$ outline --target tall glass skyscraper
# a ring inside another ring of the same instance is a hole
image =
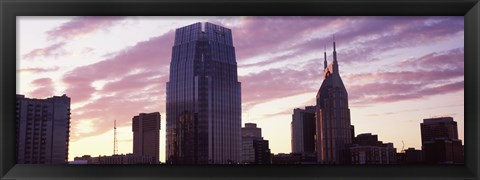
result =
[[[209,164],[216,164],[239,163],[241,158],[241,85],[238,81],[235,51],[232,42],[232,34],[230,29],[209,23],[196,23],[176,30],[175,39],[170,66],[170,77],[167,83],[166,124],[166,163]],[[186,143],[184,136],[194,137]],[[175,128],[188,127],[188,130],[179,130]],[[185,125],[176,125],[181,121]],[[180,162],[176,159],[184,159]],[[189,158],[189,162],[184,161]],[[188,150],[181,149],[188,148]]]

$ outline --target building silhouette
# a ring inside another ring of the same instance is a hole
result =
[[[241,163],[248,164],[271,164],[271,155],[269,147],[269,143],[268,140],[264,140],[261,134],[261,128],[259,128],[253,123],[246,123],[242,130],[241,129],[242,135],[242,159]]]
[[[159,163],[159,141],[160,135],[159,137],[160,123],[160,112],[154,112],[152,113],[142,113],[132,118],[133,143],[133,155],[138,156],[144,156],[153,157],[155,163]]]
[[[320,88],[316,96],[316,135],[317,141],[316,145],[317,157],[317,162],[325,164],[348,164],[350,159],[350,155],[348,151],[348,147],[351,143],[352,139],[352,130],[350,118],[350,111],[348,103],[348,94],[339,73],[339,68],[334,40],[333,45],[333,63],[328,66],[327,67],[326,52],[324,54],[324,79]]]
[[[238,81],[235,51],[232,41],[232,33],[230,29],[208,23],[197,23],[177,29],[175,33],[175,40],[172,52],[169,81],[167,85],[166,112],[166,157],[167,163],[176,163],[174,157],[180,149],[175,144],[175,135],[178,119],[185,111],[192,113],[194,118],[195,126],[194,136],[195,140],[194,146],[195,152],[194,164],[216,164],[239,163],[241,159],[241,85]]]
[[[396,148],[394,148],[393,143],[383,143],[382,141],[378,141],[378,136],[370,133],[366,133],[360,134],[355,138],[355,143],[350,146],[351,164],[397,164],[396,153]]]
[[[137,155],[129,153],[127,154],[116,154],[109,156],[104,156],[92,157],[89,155],[85,155],[81,157],[76,157],[75,156],[74,161],[68,163],[71,164],[157,164],[158,162],[155,157],[150,156],[146,155]]]
[[[63,164],[67,163],[68,157],[68,150],[70,126],[70,98],[65,95],[61,96],[55,96],[45,99],[35,99],[27,98],[23,95],[16,95],[16,139],[17,161],[18,164]]]
[[[424,158],[426,163],[433,164],[453,164],[464,163],[464,149],[461,141],[458,137],[457,121],[456,123],[452,117],[440,117],[438,118],[434,118],[424,119],[423,123],[420,124],[421,128],[422,150],[424,154]]]
[[[308,106],[303,109],[297,108],[293,110],[291,126],[291,145],[292,153],[313,154],[315,153],[315,134],[316,136],[315,129],[315,106]]]
[[[409,148],[399,153],[397,153],[397,163],[400,164],[420,164],[424,163],[423,153],[422,150],[417,149],[413,148]]]

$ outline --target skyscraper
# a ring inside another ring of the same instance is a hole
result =
[[[304,109],[296,108],[293,112],[291,126],[291,143],[292,153],[300,153],[304,154],[307,153],[311,154],[315,152],[315,106],[308,106]]]
[[[17,135],[16,139],[17,161],[18,164],[62,164],[67,163],[68,157],[68,150],[70,126],[70,98],[65,95],[61,96],[56,96],[45,99],[33,99],[27,98],[23,95],[16,95],[16,121]]]
[[[328,66],[327,67],[326,52],[324,54],[324,65],[323,82],[316,96],[316,126],[317,142],[316,146],[317,156],[317,161],[321,163],[330,164],[344,164],[349,162],[349,156],[348,147],[352,140],[351,129],[350,112],[348,102],[348,94],[339,73],[339,68],[335,46],[335,40],[333,43],[333,63]]]
[[[133,143],[133,154],[139,156],[146,156],[153,157],[155,163],[159,163],[159,144],[160,116],[160,112],[154,112],[152,113],[142,113],[132,118]]]
[[[183,112],[189,112],[193,114],[195,127],[194,135],[195,139],[194,147],[195,151],[195,164],[217,164],[236,163],[240,162],[241,142],[241,85],[238,81],[235,51],[232,41],[232,33],[230,29],[209,23],[197,23],[177,29],[175,33],[175,41],[172,50],[172,57],[170,65],[170,75],[167,83],[166,124],[167,129],[166,150],[167,163],[177,163],[172,159],[180,149],[175,146],[174,140],[178,119]]]

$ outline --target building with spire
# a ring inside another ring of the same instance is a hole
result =
[[[352,142],[352,130],[350,118],[350,111],[348,103],[348,94],[339,73],[339,68],[334,38],[333,45],[333,63],[327,66],[326,53],[324,51],[324,65],[323,82],[316,96],[316,144],[317,162],[324,164],[348,164],[350,160],[349,147]]]

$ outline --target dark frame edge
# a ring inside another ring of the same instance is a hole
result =
[[[465,76],[465,94],[469,94],[471,98],[466,98],[464,103],[472,106],[465,106],[465,114],[470,115],[464,119],[472,120],[470,126],[465,126],[465,137],[475,137],[475,139],[469,138],[465,138],[465,150],[466,166],[475,178],[479,180],[479,164],[480,158],[479,154],[480,146],[478,142],[480,138],[480,134],[478,130],[480,129],[479,117],[478,113],[480,106],[480,79],[479,81],[480,73],[480,54],[479,50],[480,40],[480,2],[477,2],[465,15],[465,38],[464,42],[465,52],[465,59],[470,59],[470,61],[465,61],[465,74],[469,74],[471,76]],[[469,144],[473,144],[476,146],[469,146]]]
[[[470,98],[465,100],[466,105],[465,110],[469,116],[464,119],[470,119],[474,122],[469,126],[465,126],[465,136],[469,137],[464,140],[466,144],[473,144],[476,146],[465,146],[465,153],[470,155],[465,165],[468,172],[465,177],[458,177],[458,179],[479,179],[479,175],[478,171],[480,158],[479,154],[480,146],[477,142],[480,138],[478,130],[480,127],[478,114],[480,98],[479,93],[480,85],[479,76],[480,64],[478,61],[480,58],[478,48],[480,44],[480,27],[479,23],[480,19],[480,3],[477,2],[465,15],[465,36],[470,38],[465,39],[465,58],[471,61],[465,61],[465,74],[470,75],[469,78],[465,77],[465,94],[468,94]],[[15,135],[13,130],[5,127],[10,127],[9,123],[5,122],[6,117],[14,118],[13,114],[14,110],[12,106],[5,106],[7,102],[14,102],[16,98],[6,96],[14,93],[15,89],[11,88],[0,88],[0,113],[1,117],[0,122],[0,179],[7,178],[15,179],[19,177],[17,172],[25,170],[24,166],[16,166],[14,160],[13,156],[6,156],[12,147],[7,145],[15,145],[11,137]],[[14,17],[12,20],[11,16],[15,16],[12,12],[16,11],[5,8],[3,0],[0,0],[0,28],[0,38],[2,41],[0,44],[0,83],[3,87],[7,81],[12,81],[11,75],[15,76],[15,62],[10,59],[16,59],[16,46],[8,46],[12,41],[15,42],[17,36],[7,36],[16,33],[16,26],[8,26],[16,23]],[[228,179],[245,179],[245,177],[231,177]],[[177,179],[191,179],[187,177],[182,178],[178,177],[171,177]],[[206,179],[209,177],[198,177],[201,179]],[[100,176],[91,178],[102,178]],[[44,176],[38,178],[48,178]],[[318,177],[314,179],[324,179]],[[370,179],[364,177],[362,179]],[[477,139],[472,139],[473,136]],[[421,179],[419,178],[411,178],[414,179]],[[7,112],[10,114],[5,114]]]

